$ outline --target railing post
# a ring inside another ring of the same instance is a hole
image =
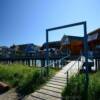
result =
[[[79,71],[79,59],[78,61],[78,73]]]
[[[81,58],[79,58],[78,61],[78,73],[80,70],[79,65],[80,67],[80,62]]]
[[[61,60],[61,69],[62,67],[62,58]]]
[[[66,76],[67,80],[67,87],[69,83],[69,72],[67,70],[67,78]]]
[[[46,30],[46,59],[47,63],[46,61],[47,65],[47,69],[46,67],[47,71],[47,73],[46,71],[48,77],[49,74],[49,66],[48,65],[49,61],[48,63],[49,59],[49,50],[48,46],[49,48],[48,43],[48,30]]]

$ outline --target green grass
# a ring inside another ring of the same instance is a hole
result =
[[[16,87],[17,92],[24,95],[28,94],[34,91],[39,87],[41,86],[41,84],[45,83],[47,79],[46,76],[45,72],[43,76],[42,77],[41,70],[40,68],[33,67],[29,67],[25,65],[17,64],[9,64],[11,65],[4,64],[0,64],[0,81],[2,81],[10,85],[10,87]],[[56,73],[57,71],[58,70],[52,69],[50,69],[50,77]]]
[[[77,100],[81,100],[86,100],[85,96],[86,90],[84,90],[84,86],[85,80],[84,82],[85,77],[84,74],[79,74],[81,75],[77,76],[71,78],[68,87],[67,84],[62,93],[63,100],[66,100],[66,98],[70,98],[67,100],[76,100],[75,98],[77,98]],[[88,96],[88,100],[100,100],[100,71],[97,72],[93,74],[89,74],[89,81]]]

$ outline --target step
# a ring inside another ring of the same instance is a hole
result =
[[[54,97],[48,94],[36,92],[30,95],[33,97],[36,97],[41,99],[42,100],[61,100],[61,98]],[[33,98],[33,100],[34,100],[34,99]]]
[[[62,77],[59,77],[55,76],[51,79],[54,79],[59,80],[66,81],[66,78]]]
[[[45,87],[42,87],[42,89],[50,90],[54,92],[61,93],[62,91],[63,90],[56,88],[47,86],[43,86]]]
[[[27,100],[46,100],[44,99],[39,98],[41,97],[36,97],[31,95],[26,98],[24,99]]]
[[[57,85],[49,83],[47,83],[46,86],[47,86],[59,89],[63,89],[65,87]]]
[[[37,90],[36,92],[41,93],[52,96],[57,98],[61,98],[61,94],[50,90],[40,89],[41,90]]]
[[[50,79],[50,81],[61,83],[66,84],[66,81],[61,80],[57,79]]]
[[[65,83],[61,83],[53,81],[49,81],[48,83],[60,86],[64,87],[65,85]]]

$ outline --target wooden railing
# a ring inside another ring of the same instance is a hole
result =
[[[83,65],[84,61],[82,56],[78,57],[78,58],[69,68],[66,72],[65,75],[66,73],[66,78],[67,84],[67,86],[69,82],[69,78],[74,75],[78,74]]]
[[[67,59],[70,55],[68,55],[54,62],[47,65],[43,67],[41,67],[41,74],[44,75],[46,71],[46,68],[49,67],[49,68],[53,66],[55,64],[61,65],[62,68],[62,62]]]

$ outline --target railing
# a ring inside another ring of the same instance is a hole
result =
[[[49,64],[43,67],[53,66],[51,65],[55,64],[59,63],[59,65],[62,61],[63,60],[69,57],[69,55],[66,56],[60,59],[59,60]]]
[[[69,57],[71,56],[69,55],[66,56],[60,59],[59,60],[49,64],[43,67],[41,67],[41,74],[42,76],[45,75],[46,69],[48,67],[50,67],[54,65],[55,64],[62,65],[63,60],[64,60]]]
[[[82,56],[78,57],[78,58],[75,62],[73,61],[74,62],[65,73],[66,74],[67,86],[69,82],[69,78],[79,72],[82,67],[82,66],[84,62],[84,60]]]
[[[3,60],[1,61],[10,59],[13,60],[17,60],[20,59],[18,60],[23,59],[36,59],[41,60],[42,59],[46,59],[46,54],[42,55],[43,54],[37,54],[33,55],[14,55],[4,56],[0,56],[0,60]],[[52,59],[61,59],[59,58],[64,57],[64,55],[60,54],[52,54],[54,55],[49,55],[49,58]]]

